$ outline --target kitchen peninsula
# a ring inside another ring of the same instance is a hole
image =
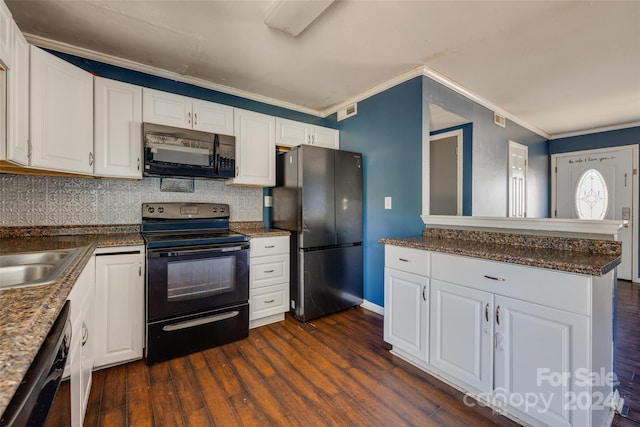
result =
[[[613,240],[586,238],[571,232],[555,237],[544,231],[498,230],[494,223],[484,228],[458,227],[459,223],[479,221],[475,219],[456,219],[453,228],[439,223],[438,228],[427,226],[421,236],[402,238],[382,238],[379,242],[385,244],[385,299],[384,340],[393,346],[393,353],[466,393],[467,404],[489,406],[521,423],[537,426],[608,426],[619,404],[613,374],[613,298],[615,286],[615,268],[621,261],[621,243]]]

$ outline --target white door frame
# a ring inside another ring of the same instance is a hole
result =
[[[426,164],[430,165],[430,144],[432,140],[437,140],[452,137],[457,137],[457,215],[463,215],[463,134],[463,129],[461,128],[450,131],[430,136],[426,146],[428,160]],[[430,209],[430,193],[428,185],[427,188],[427,201]],[[429,169],[429,171],[429,186],[431,178]]]
[[[632,258],[632,278],[634,282],[640,282],[640,278],[638,274],[639,246],[639,241],[638,236],[640,228],[639,217],[639,201],[638,193],[640,180],[639,179],[638,166],[640,147],[639,143],[634,145],[627,145],[596,149],[575,151],[571,152],[552,154],[551,157],[551,217],[556,218],[556,177],[557,157],[573,155],[596,154],[607,152],[614,152],[632,149],[632,167],[633,171],[632,180],[633,189],[632,194],[632,217],[631,221],[634,228],[632,235],[632,246],[634,250]]]

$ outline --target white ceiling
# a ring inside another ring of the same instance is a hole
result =
[[[44,45],[54,40],[60,50],[108,61],[119,58],[201,80],[228,88],[231,93],[250,94],[255,99],[264,99],[323,116],[373,88],[424,65],[535,128],[552,135],[640,122],[640,1],[435,1],[427,0],[401,1],[337,0],[296,38],[264,25],[264,17],[270,1],[226,0],[126,0],[5,0],[18,25],[33,43]]]

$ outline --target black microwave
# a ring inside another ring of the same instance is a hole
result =
[[[231,136],[179,128],[149,123],[143,123],[144,168],[143,176],[161,176],[184,177],[215,178],[225,179],[235,177],[236,172],[235,157],[235,137]]]

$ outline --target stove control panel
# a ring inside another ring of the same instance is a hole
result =
[[[211,203],[184,203],[169,202],[165,203],[146,203],[142,205],[142,219],[195,219],[218,218],[229,218],[229,204]]]

